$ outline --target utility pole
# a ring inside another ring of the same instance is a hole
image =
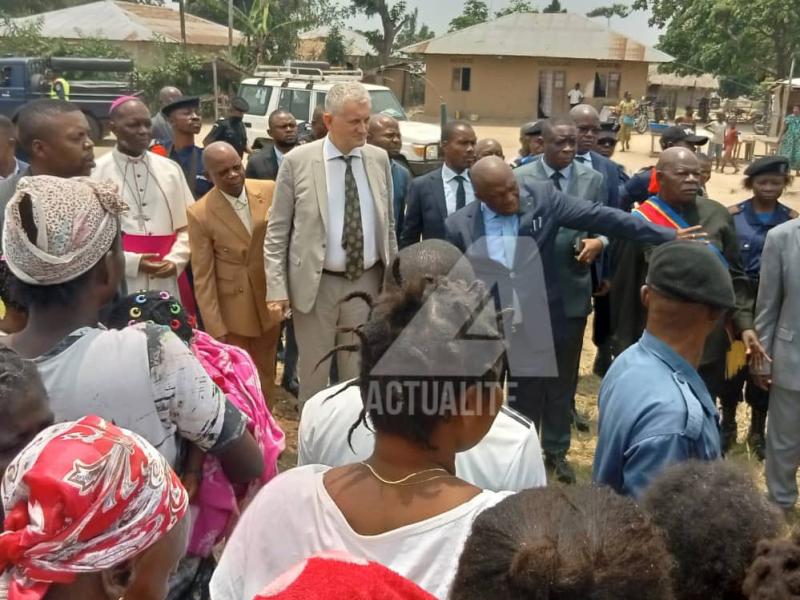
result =
[[[228,50],[231,57],[233,53],[233,23],[234,21],[233,0],[228,0]]]
[[[185,50],[187,44],[186,30],[185,7],[185,0],[178,0],[179,8],[181,39],[182,44]]]
[[[778,118],[778,134],[783,126],[783,120],[787,114],[789,99],[791,95],[793,87],[793,79],[795,68],[796,60],[793,54],[788,81],[788,85],[785,87],[783,97],[781,103],[781,112]]]

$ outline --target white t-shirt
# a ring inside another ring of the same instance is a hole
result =
[[[546,485],[546,476],[539,439],[536,430],[528,419],[504,405],[484,439],[472,449],[456,455],[456,472],[459,477],[480,488],[497,491],[509,490],[517,491]],[[374,433],[362,424],[352,434],[352,450],[348,442],[348,431],[357,420],[362,408],[360,390],[355,385],[334,396],[347,382],[319,392],[304,404],[298,432],[298,465],[321,464],[336,467],[366,460],[372,453],[374,446]]]
[[[584,94],[580,90],[572,88],[567,94],[571,105],[578,104],[584,99]]]
[[[226,546],[210,584],[211,600],[249,600],[289,568],[308,557],[321,552],[337,550],[382,564],[416,583],[438,598],[445,600],[456,572],[461,551],[477,515],[513,493],[484,491],[469,501],[440,515],[378,535],[366,536],[355,533],[323,485],[323,477],[330,467],[310,465],[290,470],[280,475],[265,486],[244,513]]]
[[[167,328],[142,323],[117,331],[85,327],[73,332],[48,352],[34,360],[48,394],[56,422],[70,421],[94,414],[141,435],[163,454],[173,467],[178,467],[178,436],[209,452],[220,451],[243,434],[246,422],[244,415],[229,402],[185,344]]]

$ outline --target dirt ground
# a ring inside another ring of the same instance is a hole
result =
[[[588,433],[581,433],[574,430],[569,458],[576,470],[579,482],[589,482],[596,443],[597,412],[597,398],[601,380],[591,373],[595,350],[591,340],[591,322],[588,327],[582,355],[577,401],[578,410],[590,417],[593,429]],[[296,464],[296,448],[298,416],[292,398],[282,389],[276,386],[274,394],[277,403],[274,413],[287,434],[287,448],[280,460],[281,469],[290,468]],[[726,205],[730,205],[748,197],[741,186],[742,174],[733,175],[728,168],[728,174],[713,173],[708,189],[711,197]],[[749,408],[742,402],[738,412],[739,434],[738,438],[741,443],[736,446],[731,454],[733,460],[754,472],[763,487],[763,465],[750,455],[745,443],[749,421]],[[650,156],[650,136],[633,134],[632,151],[616,154],[614,159],[623,164],[631,172],[654,163],[658,159]],[[475,128],[479,138],[491,137],[497,139],[502,145],[508,158],[515,156],[518,148],[518,128],[510,126],[477,124]],[[782,200],[796,209],[800,209],[800,182],[795,182]],[[756,152],[764,151],[759,147]]]

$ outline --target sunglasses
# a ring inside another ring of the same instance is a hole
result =
[[[610,147],[608,148],[615,146],[618,140],[607,138],[605,139],[598,140],[597,144],[604,147]]]

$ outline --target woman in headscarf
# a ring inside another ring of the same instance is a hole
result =
[[[26,328],[8,338],[7,344],[24,357],[34,359],[50,398],[56,422],[95,414],[136,432],[155,446],[175,466],[185,440],[218,457],[230,482],[247,483],[262,476],[263,460],[241,412],[228,401],[190,351],[175,335],[159,326],[144,324],[117,332],[97,327],[99,311],[117,295],[123,271],[119,215],[125,208],[114,185],[81,178],[69,179],[38,176],[22,178],[6,209],[3,240],[4,257],[12,274],[12,296],[29,309]]]
[[[20,453],[7,469],[2,484],[2,500],[6,515],[3,532],[0,536],[1,599],[13,600],[57,600],[77,598],[84,600],[163,600],[166,596],[169,576],[184,552],[188,530],[187,512],[188,497],[178,478],[158,451],[137,435],[119,428],[96,416],[87,416],[78,421],[58,424],[43,431]]]

